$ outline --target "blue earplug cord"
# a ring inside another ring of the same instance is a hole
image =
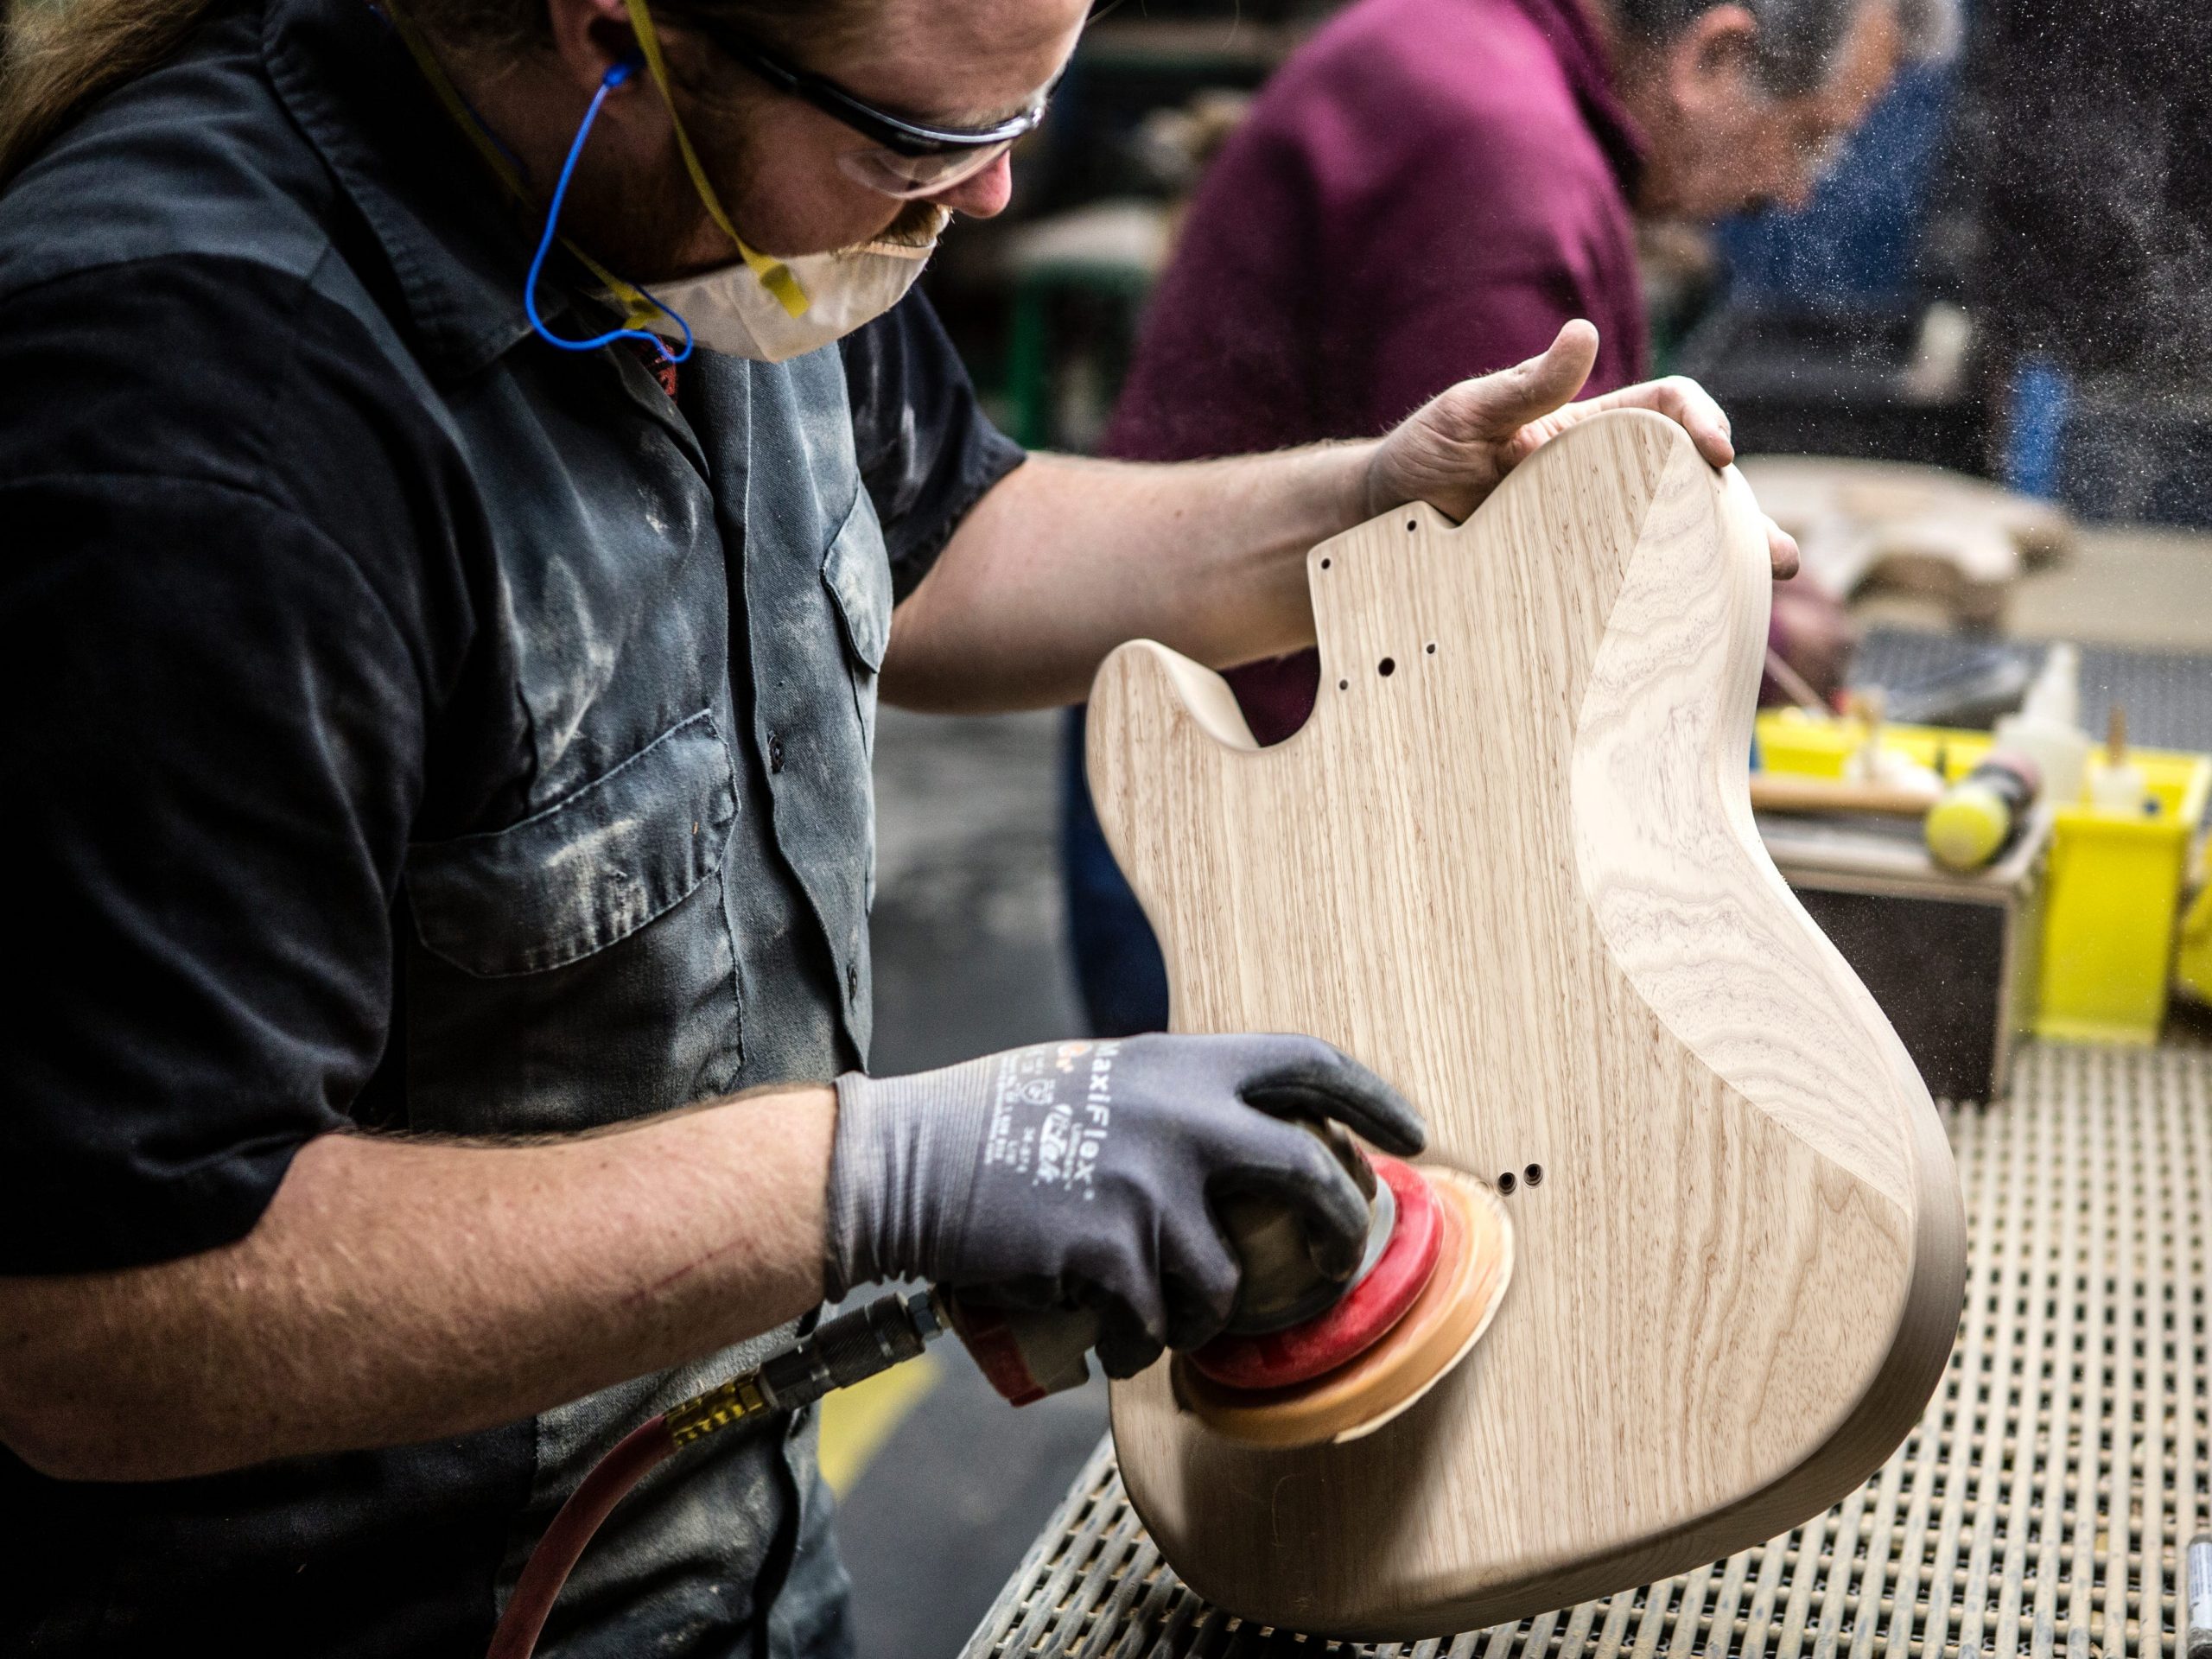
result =
[[[543,230],[529,267],[524,295],[524,312],[534,332],[547,343],[561,350],[576,352],[593,351],[620,339],[633,339],[652,344],[671,363],[683,363],[693,352],[693,340],[690,327],[682,316],[650,294],[645,296],[683,332],[682,348],[669,353],[661,338],[647,330],[620,327],[585,340],[570,340],[556,335],[548,328],[538,310],[536,297],[543,264],[555,240],[559,216],[572,176],[600,108],[609,93],[629,79],[642,65],[642,56],[634,52],[607,69],[584,116],[562,167],[547,212]]]

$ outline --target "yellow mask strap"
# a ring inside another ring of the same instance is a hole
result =
[[[527,207],[534,207],[509,156],[494,142],[451,81],[416,25],[391,0],[382,2],[403,41],[445,109],[509,193]],[[563,246],[625,308],[624,327],[655,332],[664,330],[667,313],[635,286],[611,272],[567,238],[561,238]]]
[[[804,315],[810,307],[809,298],[785,264],[752,248],[740,237],[710,184],[676,108],[661,47],[645,0],[624,0],[650,73],[667,107],[679,150],[696,192],[715,225],[728,236],[758,280],[793,318]]]

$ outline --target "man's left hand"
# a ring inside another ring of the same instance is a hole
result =
[[[1716,402],[1694,381],[1679,377],[1637,385],[1584,402],[1570,402],[1586,380],[1596,359],[1599,338],[1595,326],[1580,320],[1567,323],[1546,353],[1501,372],[1457,384],[1423,405],[1381,441],[1368,464],[1365,505],[1370,517],[1412,500],[1425,501],[1457,520],[1465,518],[1497,487],[1507,473],[1548,440],[1593,414],[1617,409],[1649,409],[1681,423],[1708,463],[1720,468],[1735,460],[1729,423]],[[1794,575],[1799,562],[1796,541],[1769,520],[1766,526],[1772,567],[1777,579]]]

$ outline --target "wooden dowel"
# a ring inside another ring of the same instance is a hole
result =
[[[1789,813],[1857,813],[1916,818],[1924,816],[1939,798],[1938,792],[1923,788],[1858,782],[1759,771],[1750,775],[1751,801],[1755,810]]]

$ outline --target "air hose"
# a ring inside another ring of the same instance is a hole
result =
[[[666,1411],[633,1431],[596,1463],[562,1508],[530,1557],[493,1634],[488,1659],[531,1659],[549,1614],[577,1561],[607,1516],[653,1468],[693,1443],[738,1423],[804,1406],[917,1356],[948,1328],[953,1330],[997,1393],[1018,1406],[1084,1384],[1090,1376],[1086,1355],[1098,1339],[1097,1314],[1079,1305],[1029,1308],[998,1306],[986,1299],[925,1290],[886,1294],[830,1320],[761,1364]],[[1333,1125],[1307,1124],[1344,1163],[1370,1205],[1368,1250],[1353,1280],[1319,1285],[1303,1229],[1274,1205],[1231,1200],[1221,1217],[1242,1264],[1239,1332],[1281,1333],[1294,1325],[1323,1329],[1325,1340],[1347,1341],[1343,1319],[1324,1325],[1324,1317],[1376,1268],[1396,1232],[1397,1204],[1344,1132]]]
[[[526,1562],[491,1641],[487,1659],[530,1659],[556,1600],[580,1557],[606,1518],[646,1474],[678,1452],[730,1426],[775,1413],[791,1411],[917,1356],[944,1327],[929,1292],[887,1294],[823,1324],[810,1335],[751,1370],[666,1410],[633,1430],[596,1463],[563,1506]]]

